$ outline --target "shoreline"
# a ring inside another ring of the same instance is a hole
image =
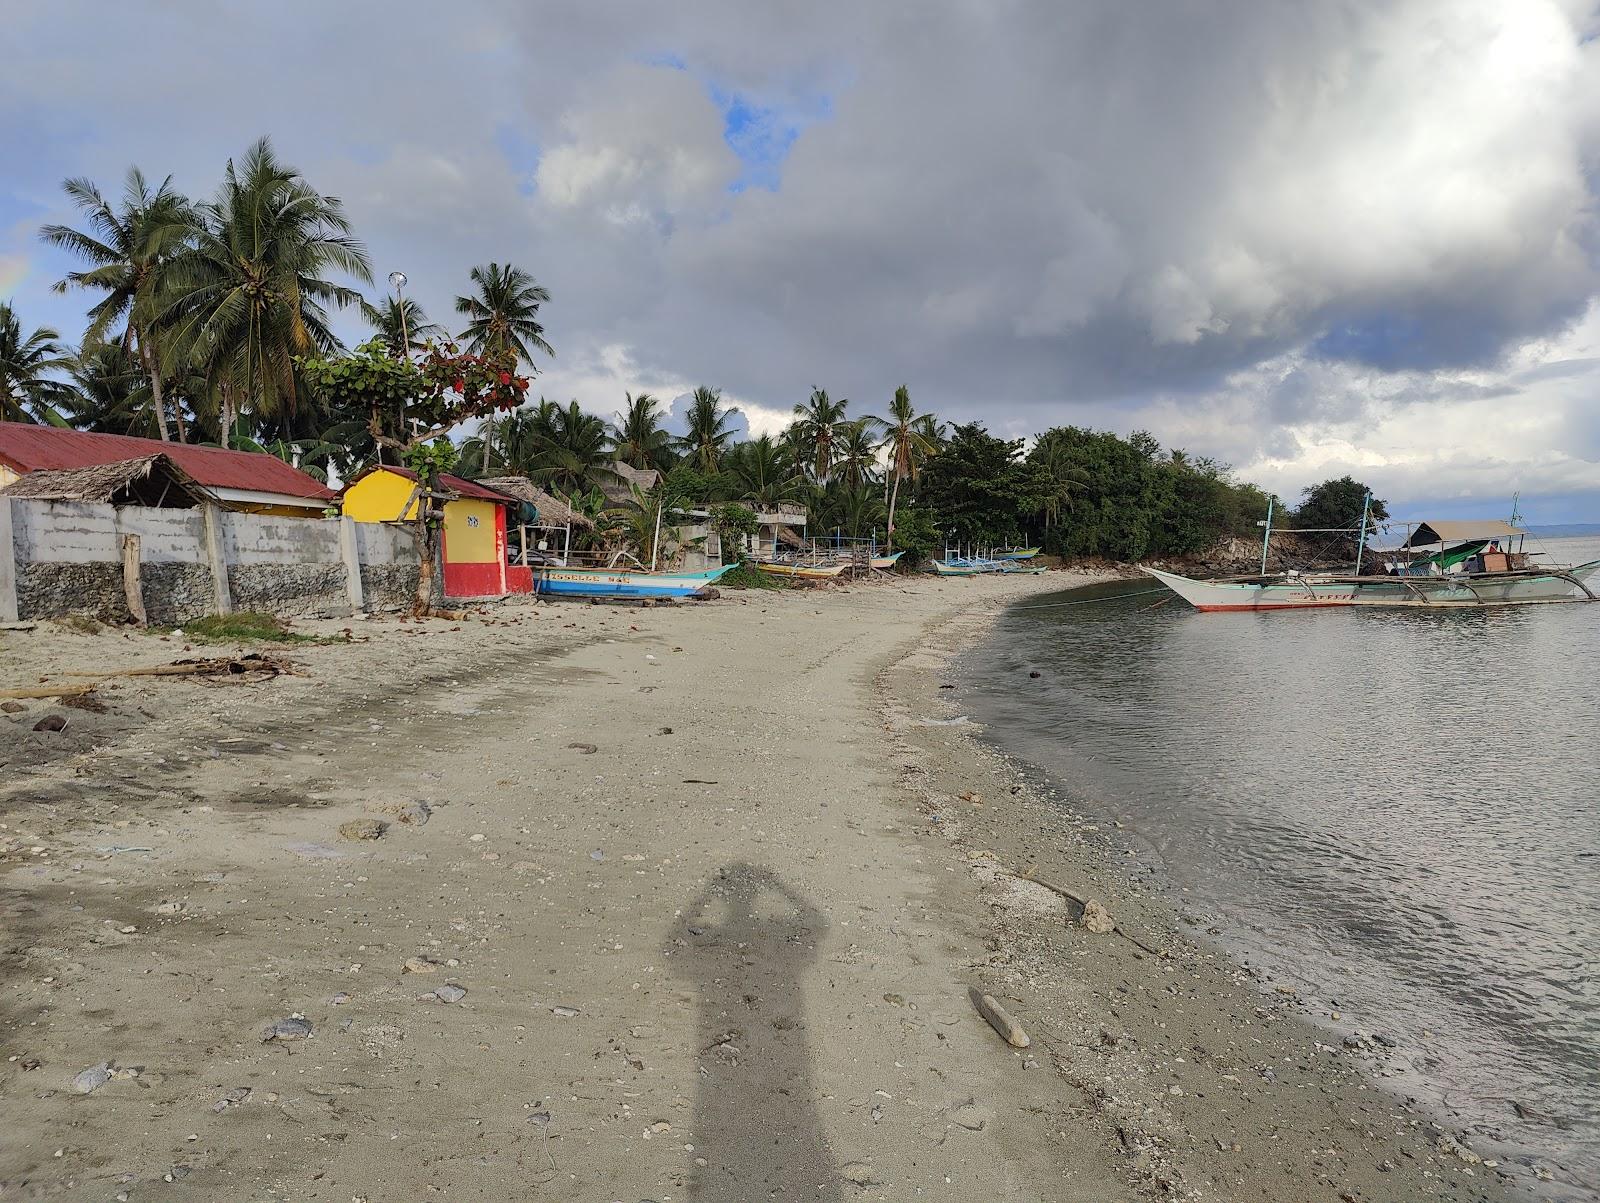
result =
[[[1122,1146],[1127,1179],[1163,1197],[1417,1199],[1498,1199],[1532,1197],[1543,1184],[1481,1160],[1453,1131],[1382,1086],[1373,1047],[1341,1045],[1334,1027],[1301,1013],[1296,991],[1272,988],[1220,945],[1185,929],[1177,898],[1164,882],[1160,858],[1103,803],[1090,807],[1064,796],[1043,770],[1004,751],[976,720],[929,728],[908,717],[931,703],[948,719],[961,717],[958,657],[976,652],[1002,612],[948,622],[917,663],[889,667],[876,683],[889,720],[932,767],[905,777],[933,831],[966,861],[994,915],[985,988],[1071,1035],[1051,1051],[1058,1071],[1079,1090]],[[1028,881],[1031,876],[1100,902],[1147,948],[1083,930],[1080,906]],[[1186,995],[1184,1037],[1174,1038],[1169,1007],[1111,1005],[1107,999],[1157,990]],[[1090,585],[1120,579],[1108,571],[1081,582]],[[1312,1136],[1337,1132],[1340,1148]],[[1170,1080],[1165,1096],[1149,1085]]]
[[[0,724],[0,898],[6,921],[0,1120],[14,1136],[0,1153],[0,1197],[401,1198],[902,1199],[1132,1200],[1145,1198],[1500,1199],[1489,1172],[1437,1151],[1418,1118],[1398,1114],[1217,955],[1183,943],[1159,900],[1126,887],[1081,844],[1088,835],[962,727],[921,723],[950,717],[940,682],[954,649],[977,640],[1007,601],[1089,582],[1059,572],[1001,580],[891,582],[652,609],[503,605],[463,622],[300,623],[295,629],[356,641],[274,647],[308,675],[225,685],[124,677],[102,689],[103,714],[32,702]],[[44,624],[0,639],[3,683],[226,651],[120,630],[87,636]],[[994,872],[1036,863],[1039,877],[1094,891],[1117,920],[1170,958],[1070,925],[1060,896]],[[999,996],[1035,1039],[1025,1051],[1001,1043],[965,997],[976,984]],[[66,732],[33,734],[39,714],[68,715]]]

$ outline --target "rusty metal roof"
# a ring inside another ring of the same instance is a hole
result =
[[[319,481],[279,459],[265,453],[237,451],[112,434],[94,433],[8,421],[0,423],[0,462],[22,475],[33,471],[87,468],[163,454],[198,484],[208,489],[228,489],[327,501],[336,494]]]

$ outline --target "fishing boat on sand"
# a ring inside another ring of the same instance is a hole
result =
[[[696,572],[652,572],[645,569],[563,566],[551,564],[535,567],[535,591],[541,595],[601,598],[684,598],[701,596],[735,565],[724,565]]]
[[[985,570],[974,562],[948,559],[940,560],[929,560],[929,570],[939,576],[962,577],[977,575]]]
[[[1267,543],[1271,533],[1269,510],[1261,574],[1200,580],[1148,567],[1146,572],[1202,612],[1370,606],[1426,608],[1462,608],[1600,600],[1587,582],[1600,572],[1600,560],[1572,566],[1534,564],[1535,553],[1524,551],[1527,532],[1505,521],[1478,521],[1406,523],[1407,537],[1398,547],[1378,554],[1381,573],[1362,573],[1367,527],[1365,511],[1358,539],[1358,554],[1354,573],[1296,572],[1266,573]],[[1349,530],[1322,533],[1354,534]]]
[[[891,554],[883,555],[872,555],[870,562],[872,568],[876,570],[891,570],[904,553],[903,551],[898,551]]]
[[[1001,561],[1023,561],[1032,559],[1040,553],[1040,547],[1035,546],[1018,549],[1002,549],[994,552],[992,558]]]
[[[804,563],[782,560],[764,560],[755,561],[756,567],[761,571],[770,575],[807,580],[819,580],[836,578],[852,566],[849,562],[843,560],[831,563]]]

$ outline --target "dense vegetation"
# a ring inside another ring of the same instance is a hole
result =
[[[539,317],[551,295],[524,269],[499,261],[471,268],[454,306],[461,328],[449,331],[400,294],[369,300],[355,286],[372,284],[370,261],[337,199],[319,194],[262,139],[227,167],[212,199],[196,202],[131,170],[115,204],[88,179],[63,185],[82,214],[81,227],[47,225],[41,237],[83,261],[57,288],[88,292],[92,304],[76,351],[49,328],[28,329],[8,304],[0,303],[0,418],[268,451],[322,478],[347,479],[373,462],[407,462],[432,478],[446,467],[467,475],[526,475],[597,521],[596,542],[653,552],[655,513],[710,509],[715,526],[731,535],[749,530],[754,512],[791,504],[806,508],[811,532],[890,540],[914,561],[947,547],[1040,543],[1051,553],[1121,559],[1198,552],[1229,535],[1255,535],[1269,498],[1213,461],[1163,449],[1153,437],[1057,426],[1028,443],[994,437],[979,423],[949,426],[916,408],[908,388],[898,388],[879,414],[852,412],[851,401],[814,387],[780,435],[736,439],[735,411],[713,387],[695,389],[677,432],[668,428],[668,406],[648,393],[627,394],[610,422],[574,401],[522,403],[539,356],[554,355]],[[1358,519],[1366,487],[1347,477],[1308,489],[1298,526],[1350,526]],[[329,324],[334,309],[354,310],[371,329],[369,341],[347,351]],[[662,473],[659,484],[620,503],[618,463]],[[479,423],[469,438],[445,437],[471,419]]]

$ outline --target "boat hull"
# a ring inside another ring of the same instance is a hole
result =
[[[1028,560],[1038,555],[1041,550],[1038,546],[1016,550],[996,552],[992,558],[1002,561],[1019,561]]]
[[[695,573],[653,573],[629,569],[571,568],[552,567],[540,569],[537,574],[537,593],[551,596],[638,598],[682,598],[696,596],[711,586],[734,566],[728,565]]]
[[[876,570],[886,570],[892,568],[905,552],[901,551],[888,555],[871,557],[871,567]]]
[[[932,560],[929,566],[936,575],[956,577],[965,577],[977,575],[981,571],[976,565],[964,564],[953,564],[938,560]]]
[[[1356,586],[1348,584],[1319,584],[1314,582],[1248,583],[1197,580],[1145,567],[1145,572],[1165,585],[1201,612],[1219,612],[1282,609],[1345,607],[1355,604]]]
[[[759,561],[755,564],[759,570],[770,575],[800,579],[814,580],[829,579],[839,576],[851,566],[848,562],[826,565],[802,565],[779,562]]]
[[[1357,579],[1312,576],[1272,581],[1201,581],[1149,568],[1143,570],[1202,612],[1322,608],[1364,606],[1424,608],[1455,608],[1564,602],[1588,598],[1579,586],[1600,571],[1600,560],[1564,571],[1506,575],[1476,575],[1471,577],[1379,578]]]

